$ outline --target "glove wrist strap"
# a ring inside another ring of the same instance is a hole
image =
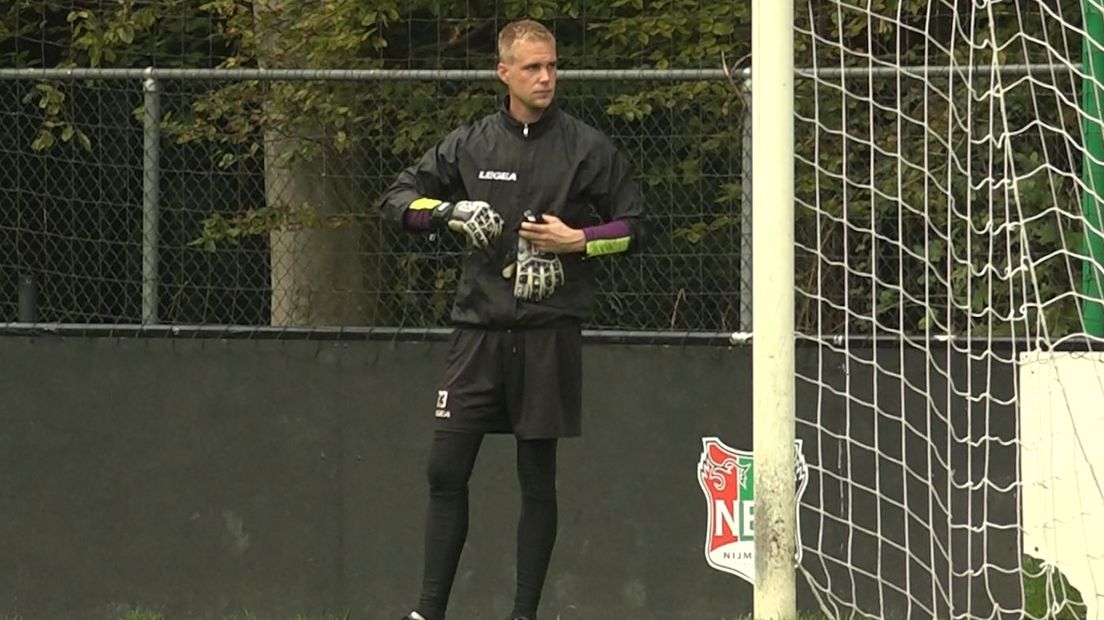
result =
[[[443,202],[432,209],[430,219],[431,225],[435,228],[445,228],[452,214],[454,208],[454,204],[450,202]]]

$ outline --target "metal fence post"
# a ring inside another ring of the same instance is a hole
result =
[[[740,235],[740,331],[749,334],[752,330],[752,262],[753,258],[752,245],[752,224],[753,160],[752,137],[751,80],[746,78],[740,85],[745,94],[743,110],[740,117],[741,125],[742,145]]]
[[[18,276],[18,309],[17,320],[22,323],[34,323],[38,321],[38,290],[37,283],[33,275],[24,273]]]
[[[161,106],[159,84],[152,74],[153,67],[148,67],[145,72],[143,84],[144,99],[143,118],[143,211],[142,256],[142,324],[159,324],[158,300],[159,278],[159,232],[160,138]]]

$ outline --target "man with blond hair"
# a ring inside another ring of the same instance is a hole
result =
[[[535,620],[557,530],[556,457],[558,438],[580,436],[582,367],[581,324],[588,316],[594,299],[593,262],[601,256],[637,250],[644,237],[644,203],[627,162],[605,135],[558,108],[553,102],[557,84],[556,45],[552,33],[537,21],[523,20],[507,24],[499,34],[497,74],[508,90],[502,110],[448,133],[413,166],[403,171],[383,197],[384,216],[410,231],[452,230],[469,240],[450,318],[455,328],[434,409],[435,426],[428,467],[430,498],[425,537],[424,573],[420,601],[404,620],[443,620],[468,528],[468,482],[485,433],[511,433],[516,437],[518,474],[522,503],[517,535],[516,597],[510,619]]]

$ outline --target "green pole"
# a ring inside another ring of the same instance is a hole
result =
[[[1104,262],[1104,235],[1100,234],[1104,218],[1104,163],[1104,134],[1102,128],[1101,104],[1104,99],[1104,16],[1092,0],[1082,0],[1083,15],[1086,35],[1083,42],[1083,68],[1086,76],[1083,81],[1083,104],[1085,111],[1083,137],[1086,152],[1083,165],[1083,178],[1086,188],[1082,197],[1082,207],[1085,224],[1084,239],[1084,253],[1087,257],[1082,266],[1085,330],[1087,334],[1104,337]]]

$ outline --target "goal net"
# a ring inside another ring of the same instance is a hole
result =
[[[1104,276],[1104,142],[1101,138],[1100,104],[1104,101],[1104,25],[1101,0],[799,0],[795,10],[795,182],[797,331],[797,432],[812,472],[801,504],[802,592],[833,617],[1066,617],[1104,617],[1104,410],[1104,327],[1101,286]]]

